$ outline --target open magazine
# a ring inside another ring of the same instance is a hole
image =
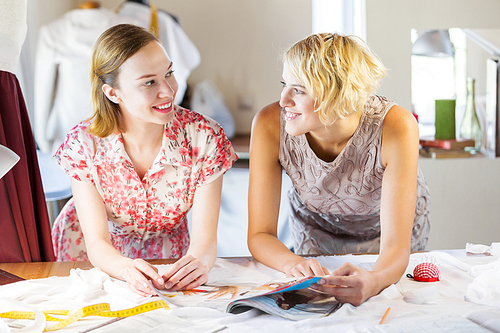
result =
[[[213,284],[199,287],[193,290],[176,292],[172,291],[155,289],[160,297],[165,300],[172,308],[188,306],[199,306],[212,308],[231,313],[240,313],[255,308],[270,314],[293,320],[300,320],[310,318],[317,318],[327,316],[339,309],[342,304],[333,297],[309,287],[322,277],[303,277],[296,278],[275,279],[259,286],[244,285],[226,286],[218,286]]]

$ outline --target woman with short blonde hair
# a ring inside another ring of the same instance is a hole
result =
[[[417,123],[411,113],[375,92],[386,71],[379,59],[356,37],[326,33],[312,35],[292,45],[283,55],[283,88],[280,100],[263,108],[254,119],[251,135],[248,242],[251,253],[257,260],[290,276],[324,275],[314,288],[335,296],[339,301],[358,305],[400,279],[407,266],[411,250],[425,250],[429,231],[429,192],[422,173],[418,167],[419,136]],[[378,251],[379,257],[370,272],[349,263],[330,273],[315,259],[306,259],[301,256],[329,254],[365,253]],[[280,202],[282,169],[290,176],[293,186],[287,195],[291,209],[289,220],[293,241],[292,252],[277,237],[277,220]]]

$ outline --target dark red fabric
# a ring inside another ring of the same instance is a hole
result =
[[[55,261],[50,232],[50,224],[36,152],[36,146],[23,96],[16,76],[10,72],[0,71],[0,143],[15,152],[20,158],[19,162],[0,180],[0,262],[24,262]]]

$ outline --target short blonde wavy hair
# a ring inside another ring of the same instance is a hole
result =
[[[103,138],[116,132],[120,128],[121,116],[120,106],[110,101],[104,93],[102,89],[103,84],[107,84],[114,88],[119,88],[118,83],[118,77],[121,65],[141,49],[153,41],[160,43],[159,39],[145,29],[131,24],[120,24],[112,27],[103,32],[94,45],[90,71],[91,92],[93,115],[90,119],[92,122],[88,130],[89,133]]]
[[[345,118],[358,111],[363,110],[367,100],[377,89],[382,78],[386,76],[386,70],[379,58],[375,56],[361,39],[355,36],[346,36],[338,34],[323,33],[311,35],[289,47],[283,55],[283,60],[288,66],[292,74],[303,83],[307,91],[312,97],[316,99],[315,110],[319,115],[321,122],[326,125],[332,124],[339,118]]]

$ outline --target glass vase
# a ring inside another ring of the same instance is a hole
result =
[[[470,150],[472,153],[479,152],[481,148],[482,144],[482,132],[478,116],[476,111],[475,102],[475,78],[468,77],[466,86],[467,90],[465,111],[460,128],[460,137],[463,139],[475,139],[475,147],[467,147],[466,150]]]

